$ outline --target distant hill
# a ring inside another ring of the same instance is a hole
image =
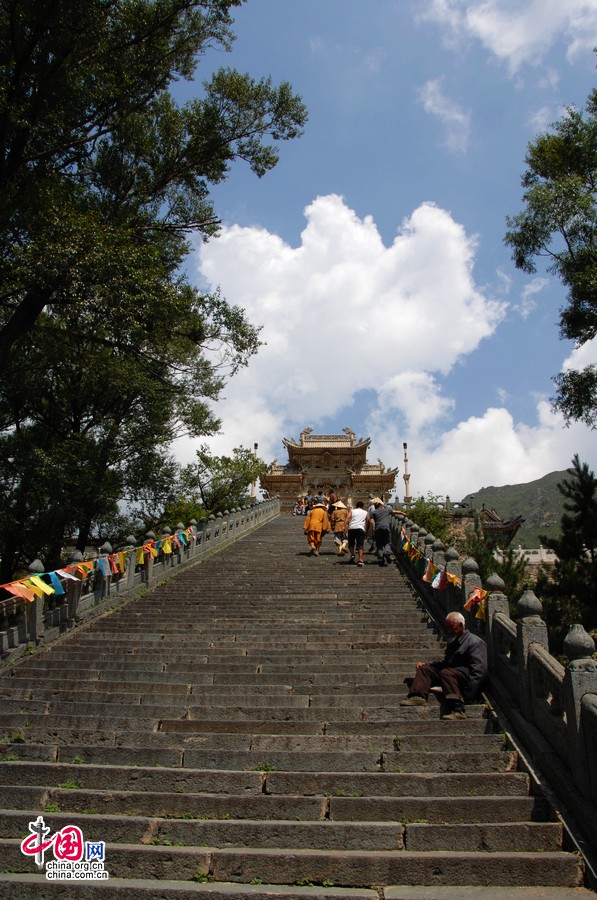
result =
[[[486,508],[495,510],[502,519],[508,520],[520,515],[524,517],[525,521],[512,542],[513,547],[520,545],[526,548],[537,548],[540,542],[539,535],[543,534],[549,537],[557,537],[560,532],[559,526],[563,509],[563,498],[557,489],[557,484],[568,476],[565,470],[550,473],[542,478],[528,483],[483,488],[473,494],[468,494],[462,502],[469,504],[475,509],[481,509],[484,503]]]

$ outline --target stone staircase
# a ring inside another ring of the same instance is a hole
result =
[[[379,568],[371,555],[361,569],[336,556],[329,536],[319,558],[307,557],[301,519],[281,517],[164,584],[21,661],[0,677],[0,807],[0,898],[116,896],[130,898],[351,898],[355,900],[478,897],[569,898],[594,895],[583,889],[583,858],[564,849],[564,831],[545,798],[532,795],[530,780],[486,704],[470,707],[466,721],[441,721],[435,700],[426,707],[402,708],[398,705],[417,660],[442,655],[439,635],[397,567]],[[38,816],[53,833],[76,825],[88,841],[105,843],[104,863],[109,881],[51,881],[20,848]]]

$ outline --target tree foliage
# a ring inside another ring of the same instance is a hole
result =
[[[234,159],[244,159],[259,177],[277,163],[276,142],[299,136],[307,116],[303,105],[286,82],[275,88],[268,77],[259,81],[230,69],[219,69],[204,86],[202,96],[179,107],[168,90],[174,80],[192,77],[199,57],[214,45],[229,49],[232,40],[230,10],[243,0],[80,0],[2,0],[0,20],[0,370],[6,368],[11,348],[34,326],[43,310],[75,302],[79,309],[89,302],[114,319],[126,314],[119,303],[122,284],[131,289],[147,264],[181,262],[189,248],[183,236],[193,231],[206,237],[217,232],[217,220],[209,194],[209,187],[225,178]],[[142,287],[138,288],[138,306],[144,305]]]
[[[183,467],[179,480],[178,496],[165,509],[162,518],[170,520],[188,517],[190,512],[198,519],[212,513],[225,512],[244,505],[250,500],[249,489],[267,470],[267,464],[250,450],[241,446],[233,450],[232,456],[225,455],[219,456],[212,454],[204,444],[197,452],[197,462]]]
[[[570,107],[559,121],[553,124],[553,131],[542,134],[529,145],[526,159],[527,169],[523,177],[525,210],[507,221],[509,228],[504,241],[512,248],[513,259],[517,267],[528,273],[536,272],[536,259],[542,257],[548,260],[549,268],[567,288],[567,304],[561,309],[560,322],[561,337],[573,340],[579,347],[597,335],[597,90],[592,90],[585,111]],[[554,407],[562,412],[567,422],[579,419],[594,428],[597,424],[597,367],[589,365],[579,370],[572,369],[555,376],[557,392],[552,400]]]
[[[561,532],[559,539],[541,538],[544,545],[553,550],[558,557],[549,578],[545,572],[537,589],[544,600],[544,611],[549,627],[557,633],[559,641],[563,639],[570,625],[580,621],[588,631],[597,629],[597,479],[586,463],[581,463],[579,457],[574,455],[571,468],[567,470],[569,477],[564,479],[558,486],[565,502],[560,526]]]
[[[243,160],[260,177],[276,164],[279,142],[299,136],[306,119],[305,107],[286,82],[278,86],[226,68],[217,71],[190,102],[178,106],[169,90],[175,80],[192,77],[200,57],[212,48],[231,49],[231,11],[243,0],[5,0],[0,0],[0,435],[0,548],[4,581],[15,568],[40,554],[49,566],[58,562],[65,531],[78,530],[81,544],[97,521],[115,520],[118,500],[155,504],[170,495],[175,469],[167,449],[174,437],[211,435],[220,426],[212,407],[228,379],[259,347],[258,332],[242,311],[216,293],[200,294],[181,273],[192,235],[216,236],[219,222],[210,197],[211,186],[225,179],[234,160]]]
[[[408,515],[411,520],[448,546],[452,543],[453,537],[447,513],[439,498],[429,492],[426,497],[418,497],[413,501],[408,509]]]

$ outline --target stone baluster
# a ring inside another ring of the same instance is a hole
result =
[[[132,588],[135,582],[136,560],[136,539],[134,535],[129,535],[125,538],[126,544],[121,548],[121,552],[125,552],[128,554],[126,559],[125,572],[122,578],[126,589]]]
[[[94,591],[95,603],[99,603],[105,597],[109,597],[111,592],[112,577],[112,573],[108,558],[112,554],[113,550],[112,546],[109,542],[105,542],[100,548],[99,555],[100,564],[95,566],[94,581]]]
[[[68,578],[65,587],[66,591],[67,605],[67,623],[69,628],[73,627],[79,620],[78,613],[79,605],[81,598],[83,586],[83,578],[78,576],[75,580]],[[70,557],[68,565],[73,566],[84,561],[83,555],[80,550],[75,550]]]
[[[431,547],[432,555],[432,559],[435,565],[442,569],[446,563],[446,548],[444,543],[439,539],[435,539]]]
[[[519,619],[517,627],[517,656],[520,705],[524,715],[530,723],[534,720],[533,709],[533,697],[528,659],[530,644],[539,644],[548,650],[548,632],[546,623],[541,618],[543,611],[541,602],[532,591],[528,590],[522,594],[517,604]]]
[[[143,555],[144,559],[143,566],[143,573],[142,577],[144,582],[148,585],[150,584],[153,576],[154,556],[146,550]],[[145,533],[144,539],[144,543],[147,543],[156,539],[155,533],[151,530],[150,530]]]
[[[34,602],[26,602],[24,605],[24,634],[20,634],[19,623],[14,629],[16,642],[11,645],[15,647],[18,642],[30,641],[38,644],[44,636],[45,632],[44,606],[45,600],[45,595],[38,597],[36,594]],[[28,567],[28,571],[30,575],[39,575],[45,572],[44,564],[39,559],[35,559]],[[12,631],[9,627],[8,632]]]
[[[193,558],[196,554],[198,545],[197,540],[198,527],[196,519],[192,518],[189,522],[187,530],[188,535],[187,552],[187,558]]]
[[[446,573],[457,577],[459,584],[462,580],[462,569],[460,561],[460,555],[454,547],[450,547],[446,552]],[[452,611],[461,611],[461,596],[459,588],[449,582],[446,592],[446,599],[445,603],[446,609],[446,614]]]
[[[433,546],[436,540],[435,536],[429,531],[424,538],[424,546],[423,550],[424,556],[426,560],[433,560]]]
[[[172,567],[175,563],[174,548],[171,544],[171,554],[166,554],[162,551],[161,563],[164,570],[168,567]],[[166,526],[162,528],[162,532],[160,536],[160,540],[162,543],[169,538],[171,538],[172,534],[170,527]]]
[[[180,538],[180,534],[185,531],[184,524],[180,521],[176,526],[175,531],[175,535],[178,539],[180,544],[176,549],[177,559],[178,564],[182,563],[184,559],[188,558],[188,543],[186,547],[185,546]]]
[[[482,580],[479,574],[479,567],[476,561],[472,557],[468,557],[462,563],[462,590],[460,600],[460,607],[457,611],[462,612],[470,625],[471,618],[464,607],[469,598],[476,588],[482,588]]]
[[[508,600],[504,592],[505,586],[504,582],[496,573],[492,573],[488,578],[485,584],[485,588],[489,593],[486,599],[486,608],[485,631],[487,643],[489,669],[495,671],[496,662],[499,655],[495,637],[495,628],[493,618],[497,612],[503,613],[509,616],[509,607]]]
[[[563,702],[569,734],[570,764],[574,781],[584,798],[591,798],[591,788],[590,767],[594,765],[594,760],[589,757],[586,738],[584,732],[581,704],[583,696],[588,693],[597,694],[597,662],[591,657],[595,650],[595,642],[580,624],[574,624],[570,628],[563,645],[564,652],[570,661],[565,670],[563,690]]]

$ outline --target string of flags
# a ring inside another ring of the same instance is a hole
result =
[[[405,529],[401,526],[400,535],[400,549],[408,557],[413,568],[421,574],[421,579],[436,589],[441,590],[447,589],[450,585],[459,588],[466,586],[471,587],[471,591],[465,603],[463,608],[479,619],[485,620],[486,614],[486,598],[490,592],[470,583],[454,574],[447,571],[447,565],[440,567],[427,557],[409,540]]]
[[[49,572],[30,575],[18,580],[0,585],[0,589],[32,603],[36,598],[50,595],[61,596],[66,594],[63,581],[71,580],[76,581],[85,579],[99,571],[103,576],[124,575],[130,555],[135,554],[135,563],[140,565],[144,563],[146,554],[155,560],[160,554],[167,557],[178,551],[184,551],[194,533],[192,527],[158,540],[150,540],[137,547],[117,552],[94,560],[77,562],[65,567]]]

